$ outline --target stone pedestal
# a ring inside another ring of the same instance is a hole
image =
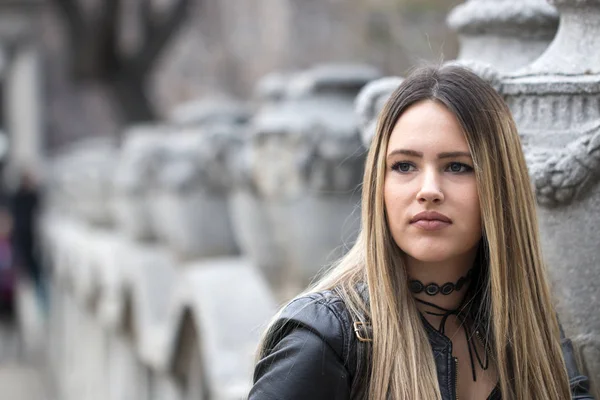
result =
[[[50,191],[63,190],[67,196],[68,202],[68,212],[74,213],[83,220],[91,224],[108,226],[113,224],[114,220],[111,206],[113,191],[113,181],[116,161],[118,155],[116,147],[111,141],[103,140],[89,140],[70,149],[68,153],[58,165],[54,165],[56,174],[49,181]]]
[[[544,0],[468,0],[467,2],[456,7],[450,14],[448,18],[448,25],[459,33],[460,47],[459,60],[473,60],[482,62],[492,65],[503,73],[513,71],[535,60],[547,47],[556,32],[558,16],[555,9]]]
[[[554,292],[558,301],[559,313],[567,333],[580,348],[591,379],[597,386],[600,381],[600,315],[597,309],[600,302],[600,279],[598,236],[600,193],[599,184],[600,164],[600,57],[597,50],[600,46],[600,0],[557,0],[552,2],[560,13],[560,28],[553,42],[539,59],[503,80],[502,90],[514,113],[523,141],[530,171],[537,195],[544,252],[554,283]]]
[[[172,111],[169,117],[169,122],[174,125],[179,126],[190,126],[207,128],[220,125],[232,126],[245,124],[250,117],[249,109],[242,103],[225,98],[215,99],[201,99],[185,103],[178,106]]]
[[[240,247],[241,252],[257,266],[272,287],[276,292],[283,286],[285,261],[280,238],[275,235],[272,217],[268,212],[265,200],[258,190],[253,170],[261,162],[253,148],[253,141],[251,137],[252,128],[245,127],[241,135],[236,135],[236,139],[230,143],[228,154],[228,169],[231,175],[232,183],[229,194],[229,211],[236,240]],[[265,76],[257,83],[254,95],[259,105],[254,121],[265,115],[276,112],[278,106],[285,98],[288,85],[292,75],[283,73],[274,72]],[[255,121],[250,124],[255,126]]]
[[[43,118],[42,65],[40,48],[34,43],[27,43],[16,47],[12,58],[6,70],[4,78],[6,95],[4,99],[8,132],[10,137],[10,151],[9,162],[14,168],[16,172],[23,168],[31,169],[36,173],[42,173],[42,165],[43,132],[44,122]]]
[[[156,185],[156,179],[158,172],[164,161],[166,137],[168,130],[165,126],[149,125],[140,125],[131,127],[127,130],[115,172],[113,206],[117,226],[131,238],[139,240],[156,240],[156,219],[153,212],[151,201],[151,196]]]
[[[295,73],[293,72],[274,71],[262,77],[257,83],[254,92],[254,96],[261,102],[261,106],[275,104],[283,100],[286,95],[287,86]]]
[[[231,126],[222,125],[204,128],[191,127],[183,128],[169,139],[167,160],[159,174],[160,189],[157,193],[159,204],[155,209],[161,221],[161,236],[181,260],[237,254],[238,252],[230,222],[227,198],[230,181],[225,158],[231,132]]]
[[[182,396],[179,389],[177,385],[172,378],[168,376],[164,376],[156,374],[152,374],[149,379],[150,383],[150,391],[151,395],[148,400],[181,400]],[[195,399],[202,399],[202,397],[200,396]]]
[[[229,211],[237,243],[239,243],[241,252],[255,263],[274,289],[278,290],[282,284],[284,264],[283,249],[273,230],[273,225],[266,208],[266,204],[257,192],[253,190],[248,190],[236,185],[229,197],[230,207]]]
[[[385,104],[389,99],[391,95],[398,87],[402,82],[402,78],[393,76],[373,80],[363,87],[357,96],[355,102],[355,111],[360,122],[361,139],[364,147],[368,149],[376,133],[376,129],[379,116]]]
[[[204,99],[183,104],[174,109],[169,119],[175,133],[166,140],[163,163],[157,177],[158,183],[152,202],[160,239],[166,242],[181,260],[237,254],[238,250],[232,230],[228,209],[228,195],[232,180],[228,162],[228,154],[245,132],[245,126],[250,115],[247,107],[241,103],[228,99]]]
[[[180,333],[192,334],[192,337],[180,336],[173,347],[178,353],[173,364],[178,366],[180,374],[188,378],[181,398],[191,400],[205,397],[210,399],[231,400],[245,398],[250,390],[255,351],[261,335],[275,309],[275,304],[264,281],[253,265],[243,258],[221,258],[217,259],[196,261],[188,264],[183,268],[185,283],[180,286],[180,297],[190,311],[188,329],[182,329]]]
[[[112,400],[117,400],[142,399],[141,395],[144,393],[144,372],[137,358],[133,348],[126,337],[122,334],[113,334],[108,344],[108,350],[109,352],[107,373],[105,377],[107,382],[106,383],[109,389],[109,394],[108,398]]]
[[[0,1],[0,39],[2,50],[2,65],[0,65],[0,78],[3,82],[2,100],[5,128],[10,142],[8,160],[10,184],[15,186],[23,168],[37,176],[44,173],[43,147],[44,125],[44,83],[43,56],[40,44],[38,27],[45,3],[38,0],[22,0],[20,1]]]
[[[285,100],[257,116],[253,122],[252,147],[254,163],[251,168],[257,189],[266,207],[266,213],[273,226],[275,236],[283,249],[286,268],[285,283],[295,287],[292,291],[304,286],[314,278],[317,272],[343,254],[352,243],[357,233],[360,216],[359,208],[361,179],[365,153],[361,146],[357,120],[353,112],[354,97],[365,84],[379,76],[378,72],[365,66],[339,65],[317,67],[298,74],[290,83]]]

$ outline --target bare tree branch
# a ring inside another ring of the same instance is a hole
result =
[[[145,39],[151,36],[152,32],[155,27],[155,23],[154,16],[152,10],[152,0],[142,0],[141,8],[140,10],[142,25],[141,30],[142,28],[142,37]]]
[[[121,8],[121,0],[104,0],[104,6],[98,21],[98,36],[99,40],[98,55],[98,62],[102,64],[105,76],[109,77],[113,74],[120,68],[119,49],[119,41],[120,23],[119,12]]]
[[[77,0],[52,0],[55,5],[61,10],[63,17],[67,23],[68,30],[69,30],[71,35],[77,35],[81,32],[81,28],[84,24],[84,16],[80,6]]]
[[[190,0],[179,0],[172,8],[169,14],[159,23],[156,18],[153,18],[152,29],[148,36],[145,39],[144,44],[139,52],[134,58],[133,63],[136,69],[147,73],[160,53],[166,46],[167,43],[186,18],[192,1]]]
[[[70,67],[72,75],[75,80],[99,83],[108,87],[111,94],[115,99],[115,107],[127,122],[153,120],[156,116],[153,105],[146,93],[148,73],[155,63],[161,51],[167,47],[169,41],[187,17],[194,0],[173,0],[174,4],[164,16],[154,10],[150,0],[143,0],[139,9],[141,21],[142,38],[139,50],[133,55],[124,54],[120,47],[121,24],[123,23],[123,0],[102,0],[102,9],[96,15],[86,15],[79,0],[51,0],[61,10],[63,23],[67,29],[71,43],[69,50],[71,54]]]

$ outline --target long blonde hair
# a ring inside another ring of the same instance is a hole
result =
[[[403,112],[416,103],[425,100],[434,100],[444,105],[455,115],[462,126],[473,158],[480,202],[483,235],[481,248],[485,274],[481,289],[481,309],[485,313],[489,326],[492,358],[496,364],[503,399],[561,400],[570,398],[569,382],[560,344],[558,323],[541,254],[534,196],[516,127],[508,107],[492,87],[468,69],[456,66],[445,66],[440,68],[427,67],[419,69],[405,79],[386,104],[379,118],[377,130],[366,161],[362,193],[362,229],[356,242],[349,252],[316,283],[302,294],[332,289],[343,299],[353,319],[371,322],[373,339],[362,391],[368,399],[433,400],[441,397],[432,350],[419,313],[409,289],[401,251],[393,240],[387,222],[383,192],[388,142],[393,128]],[[367,305],[357,290],[359,282],[367,282],[369,298]]]

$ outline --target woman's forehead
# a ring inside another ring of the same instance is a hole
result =
[[[457,151],[469,152],[469,148],[462,128],[456,117],[444,106],[436,102],[430,101],[425,101],[412,106],[405,111],[397,121],[392,131],[388,146],[388,154],[399,148],[406,148],[422,152]]]

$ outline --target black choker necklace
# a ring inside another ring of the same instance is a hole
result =
[[[434,296],[440,293],[444,295],[448,295],[455,291],[460,291],[467,282],[471,280],[473,273],[473,267],[468,272],[466,276],[460,277],[456,283],[448,282],[441,286],[435,283],[430,283],[426,285],[421,282],[421,281],[414,279],[409,280],[409,285],[411,292],[415,293],[419,293],[424,292],[430,296]]]

